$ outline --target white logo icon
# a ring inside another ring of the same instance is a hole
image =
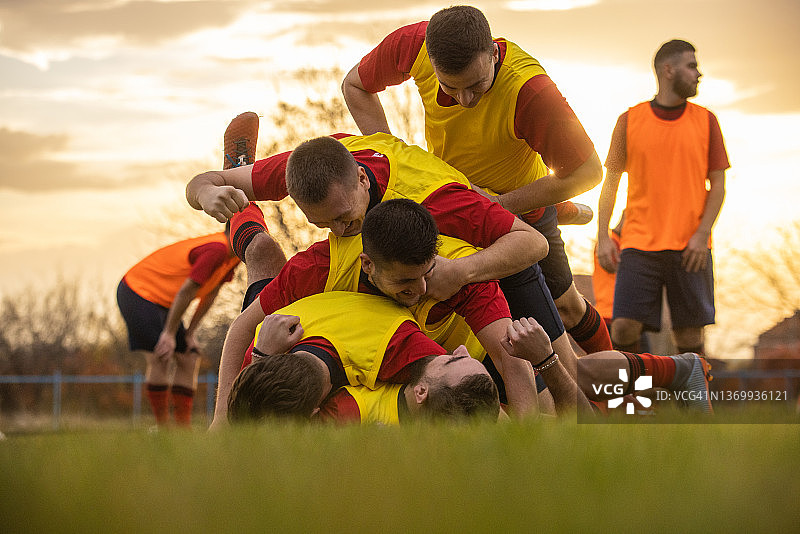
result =
[[[646,390],[652,388],[652,376],[640,376],[634,383],[634,392]],[[625,400],[624,396],[608,399],[608,409],[614,409],[621,405]],[[650,407],[653,401],[649,398],[638,395],[634,398],[646,408]],[[619,374],[619,379],[628,384],[628,377],[626,369],[620,369]],[[634,402],[626,402],[626,414],[634,414]]]

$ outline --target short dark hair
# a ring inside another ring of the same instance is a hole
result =
[[[656,71],[665,63],[672,58],[685,52],[696,52],[695,47],[687,41],[677,39],[673,39],[661,45],[661,46],[655,55],[653,64]]]
[[[436,68],[448,74],[460,74],[482,53],[493,53],[493,42],[489,23],[484,14],[476,7],[460,5],[443,9],[434,14],[429,21],[426,31],[425,41],[429,57]]]
[[[283,418],[310,418],[323,393],[323,381],[318,368],[307,358],[300,357],[296,354],[280,354],[254,358],[253,362],[242,370],[234,380],[228,401],[228,420],[233,423],[254,422]]]
[[[439,232],[435,221],[429,211],[423,206],[409,199],[400,198],[383,201],[369,210],[363,222],[361,234],[364,253],[375,262],[397,262],[407,265],[422,265],[432,260],[437,254],[439,247]]]
[[[495,420],[499,417],[500,406],[498,388],[490,376],[485,374],[466,375],[456,386],[451,387],[437,381],[428,384],[428,395],[421,407],[420,413],[423,417],[434,420],[449,419],[461,419],[486,418]],[[425,373],[427,366],[437,355],[422,358],[409,365],[411,375],[407,387],[412,387],[420,382]]]
[[[327,196],[332,183],[346,184],[351,176],[356,176],[357,170],[357,164],[352,154],[337,140],[329,136],[324,136],[305,141],[293,150],[288,159],[286,169],[286,185],[288,193],[294,200],[310,204],[317,204],[323,201]]]

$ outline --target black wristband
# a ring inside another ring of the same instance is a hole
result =
[[[546,362],[556,354],[554,350],[550,355],[537,364],[532,365],[535,367],[539,367],[546,363]]]
[[[253,346],[252,353],[255,356],[264,357],[268,357],[269,355],[265,353],[254,347]]]

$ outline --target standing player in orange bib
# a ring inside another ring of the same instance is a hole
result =
[[[711,230],[723,204],[725,192],[725,170],[730,166],[717,119],[709,110],[686,100],[696,95],[700,76],[694,47],[686,41],[672,40],[661,46],[653,61],[659,88],[654,100],[636,105],[620,116],[614,130],[606,164],[607,172],[599,203],[598,218],[598,260],[605,270],[617,273],[611,334],[615,346],[623,351],[639,352],[639,339],[643,329],[658,331],[661,323],[662,289],[666,287],[676,345],[680,352],[704,353],[704,326],[715,322]],[[622,172],[628,172],[628,193],[619,251],[609,236],[609,225]]]

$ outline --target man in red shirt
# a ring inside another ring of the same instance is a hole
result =
[[[636,353],[642,329],[658,331],[661,325],[662,291],[666,288],[676,345],[681,352],[704,353],[703,327],[714,322],[714,289],[711,247],[711,229],[720,211],[725,193],[725,170],[730,166],[717,119],[710,111],[686,100],[696,95],[700,75],[694,47],[686,41],[674,40],[664,44],[655,55],[654,64],[659,90],[652,101],[638,104],[620,116],[614,130],[606,164],[607,172],[599,203],[597,257],[605,271],[617,273],[613,307],[612,338],[618,348]],[[622,172],[628,173],[628,193],[619,251],[609,236],[608,228]]]
[[[492,39],[488,21],[478,9],[470,6],[454,6],[437,12],[430,21],[404,26],[389,35],[348,73],[342,84],[343,94],[354,120],[364,134],[390,131],[378,93],[413,77],[425,110],[425,132],[428,150],[465,174],[473,184],[498,195],[494,199],[511,212],[518,214],[547,238],[550,250],[539,264],[567,331],[587,353],[611,348],[607,328],[592,306],[584,300],[575,287],[557,221],[557,212],[553,205],[589,190],[601,181],[602,169],[592,143],[572,110],[539,63],[513,43],[502,38]]]
[[[146,361],[145,383],[148,398],[159,426],[167,425],[169,420],[169,399],[170,391],[175,407],[175,421],[182,426],[190,426],[194,392],[196,388],[199,366],[199,348],[194,335],[202,319],[213,303],[221,286],[231,280],[239,261],[230,248],[227,224],[225,231],[192,239],[183,240],[153,252],[130,269],[119,283],[117,291],[118,305],[128,328],[130,349],[143,353]],[[181,320],[191,302],[197,298],[199,302],[188,327],[184,327]],[[177,365],[170,385],[169,368],[172,361]]]

